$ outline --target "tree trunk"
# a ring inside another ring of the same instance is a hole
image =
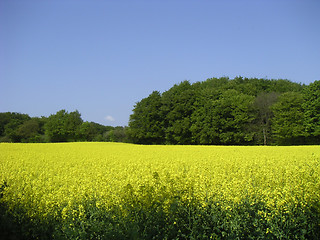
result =
[[[263,133],[264,141],[264,145],[267,145],[267,141],[266,132],[265,128],[263,128]]]

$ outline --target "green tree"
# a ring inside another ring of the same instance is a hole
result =
[[[320,80],[319,80],[310,84],[305,88],[304,93],[304,102],[302,106],[304,111],[304,124],[306,132],[309,136],[311,138],[310,143],[316,144],[320,144]]]
[[[161,94],[157,91],[153,91],[148,97],[143,99],[134,106],[133,113],[130,117],[129,124],[130,129],[128,131],[129,136],[131,140],[135,143],[144,144],[160,144],[164,142],[164,136],[163,119],[162,114],[160,110],[162,105]]]
[[[20,142],[21,140],[21,138],[17,132],[18,129],[21,124],[22,126],[23,122],[21,120],[17,119],[12,119],[9,123],[5,125],[4,130],[4,136],[3,141],[10,142]]]
[[[302,92],[304,87],[304,85],[300,85],[302,84],[292,82],[286,79],[279,79],[277,80],[269,80],[270,85],[268,88],[268,92],[277,92],[281,93],[290,92]]]
[[[277,98],[280,94],[288,92],[301,93],[305,86],[282,79],[276,80],[237,77],[233,79],[223,77],[221,78],[210,78],[203,82],[197,82],[192,84],[188,81],[184,81],[179,84],[175,84],[173,87],[161,94],[157,92],[156,96],[150,96],[136,104],[131,116],[128,130],[133,142],[138,143],[198,144],[272,144],[272,136],[277,137],[276,131],[280,131],[280,127],[271,134],[271,124],[273,116],[273,112],[270,108],[277,100]],[[308,121],[308,131],[312,132],[317,127],[311,127],[315,125]],[[314,134],[316,138],[318,129]],[[277,142],[281,142],[278,137]],[[283,97],[290,96],[285,94]],[[276,126],[276,120],[273,125]]]
[[[118,126],[110,130],[105,133],[105,138],[108,140],[106,141],[115,142],[127,142],[127,129],[124,127]]]
[[[45,132],[47,136],[48,136],[50,141],[55,142],[75,141],[79,138],[80,132],[80,128],[83,122],[82,118],[81,120],[81,115],[77,110],[73,112],[69,113],[65,110],[61,110],[54,114],[49,116],[45,125]]]
[[[188,144],[192,143],[192,134],[190,129],[191,125],[191,116],[194,110],[194,103],[196,98],[196,94],[195,90],[191,84],[187,81],[184,81],[179,84],[174,86],[170,89],[162,94],[162,106],[161,110],[164,117],[164,121],[165,133],[166,142],[172,144]]]
[[[40,141],[40,125],[38,120],[34,118],[33,118],[29,120],[20,125],[17,130],[17,134],[21,140],[21,142],[36,142]],[[39,136],[38,138],[35,136]]]
[[[20,142],[21,138],[17,132],[20,125],[21,125],[25,122],[31,119],[29,115],[25,114],[17,113],[13,112],[7,112],[5,113],[0,113],[0,134],[1,138],[0,140],[6,142]]]
[[[271,120],[273,116],[272,109],[271,111],[271,106],[276,102],[280,94],[281,93],[272,92],[266,93],[268,92],[262,92],[255,98],[254,105],[256,112],[256,117],[252,126],[252,128],[255,133],[255,141],[257,144],[261,144],[265,145],[269,144],[271,136]]]
[[[216,113],[215,108],[215,104],[218,99],[220,94],[219,90],[212,88],[202,88],[197,95],[196,100],[194,104],[195,109],[191,116],[192,125],[190,128],[192,135],[192,144],[220,144],[219,137],[219,130],[216,125],[214,121],[214,117]]]
[[[253,138],[253,134],[248,128],[254,119],[253,109],[253,105],[254,97],[252,96],[240,93],[238,91],[231,89],[223,92],[218,100],[214,101],[213,119],[212,119],[214,128],[218,131],[219,142],[223,144],[248,144],[252,142]]]
[[[104,140],[103,136],[105,133],[106,132],[113,129],[115,127],[110,126],[106,126],[93,122],[83,122],[80,127],[78,139],[82,141],[105,141],[105,138]]]
[[[230,80],[229,79],[228,77],[222,77],[220,78],[210,78],[205,81],[201,82],[199,82],[202,89],[213,89],[217,90],[222,89],[226,89]]]
[[[292,145],[303,144],[305,139],[304,120],[304,114],[302,106],[303,104],[303,94],[296,92],[286,92],[281,95],[278,100],[271,108],[273,112],[274,116],[272,120],[272,133],[276,144],[281,145]]]

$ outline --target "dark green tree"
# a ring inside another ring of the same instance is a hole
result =
[[[39,135],[40,129],[41,131],[39,121],[36,120],[38,119],[33,118],[25,122],[19,126],[16,132],[19,137],[21,142],[37,142],[41,139]],[[36,137],[37,136],[39,137]]]
[[[113,129],[114,128],[110,126],[106,126],[93,122],[83,122],[80,127],[78,139],[82,141],[104,141],[103,135],[108,131]]]
[[[191,116],[194,110],[194,104],[196,97],[196,93],[194,88],[188,81],[184,81],[179,84],[174,86],[170,89],[162,94],[162,109],[161,107],[162,116],[165,116],[164,121],[165,135],[166,143],[175,144],[190,144],[192,143],[191,122]]]
[[[10,142],[19,142],[21,141],[21,137],[19,135],[17,131],[20,125],[24,124],[23,123],[21,120],[17,119],[12,119],[9,123],[5,125],[4,130],[4,134],[3,141]]]
[[[2,112],[4,113],[0,113],[0,136],[3,137],[5,136],[5,126],[11,121],[13,113],[9,112]]]
[[[127,129],[124,127],[119,126],[110,130],[105,133],[105,139],[110,142],[126,142],[128,141],[127,136]]]
[[[255,139],[255,143],[261,145],[261,144],[266,145],[270,143],[271,135],[271,120],[273,116],[272,109],[271,111],[271,106],[276,102],[280,94],[281,93],[271,92],[262,92],[258,94],[258,95],[255,99],[254,104],[256,115],[254,122],[254,123],[251,127],[251,128],[255,133],[254,137]]]
[[[21,125],[25,122],[31,119],[29,115],[25,114],[18,113],[12,112],[8,112],[4,113],[0,113],[0,140],[4,142],[20,142],[21,138],[18,133],[18,129],[20,125]]]
[[[304,116],[303,107],[302,109],[303,101],[303,95],[298,92],[286,92],[281,95],[278,100],[271,108],[274,116],[272,120],[272,132],[275,143],[279,145],[294,145],[301,144],[305,143]]]
[[[310,139],[310,143],[316,144],[320,144],[320,80],[318,80],[308,85],[304,90],[304,102],[302,106],[304,111],[304,123],[306,132],[308,135]]]
[[[77,110],[73,112],[69,113],[65,110],[61,110],[54,114],[49,116],[45,125],[45,132],[48,137],[49,137],[49,141],[56,142],[75,141],[79,138],[80,132],[80,128],[83,122],[82,118],[81,120],[81,115]]]
[[[192,135],[192,144],[204,144],[208,145],[213,144],[220,144],[219,135],[219,130],[215,124],[214,117],[216,113],[215,108],[215,104],[219,97],[220,91],[213,88],[202,88],[199,92],[194,103],[194,107],[195,109],[191,116],[192,125],[190,128]]]
[[[214,129],[218,130],[219,142],[222,144],[250,144],[253,140],[253,134],[248,128],[251,124],[254,119],[253,105],[254,97],[252,96],[240,93],[238,91],[231,89],[223,92],[218,100],[214,101],[213,120],[212,118]]]
[[[275,80],[252,78],[244,78],[240,76],[232,79],[226,77],[218,78],[210,78],[203,82],[198,82],[191,84],[188,80],[175,85],[163,94],[157,93],[157,99],[159,103],[156,107],[149,103],[153,101],[150,95],[147,99],[141,100],[135,107],[130,122],[128,131],[133,142],[138,143],[155,143],[154,137],[156,136],[157,143],[182,144],[272,144],[271,121],[273,117],[273,112],[269,109],[276,101],[280,94],[288,92],[301,93],[305,86],[300,84],[291,82],[285,79]],[[309,121],[307,128],[311,131],[312,125]],[[157,127],[153,127],[155,122]],[[272,134],[276,137],[277,134]]]
[[[143,99],[135,105],[134,110],[133,108],[133,113],[130,117],[129,124],[130,129],[128,131],[129,136],[132,142],[142,144],[159,144],[164,143],[164,133],[163,118],[161,110],[162,105],[161,94],[157,91],[153,91],[148,97]]]

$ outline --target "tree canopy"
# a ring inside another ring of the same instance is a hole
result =
[[[210,78],[205,81],[192,84],[188,81],[184,81],[179,84],[175,84],[172,88],[162,93],[156,91],[136,104],[130,117],[128,134],[132,142],[146,144],[212,144],[235,145],[265,145],[270,144],[274,145],[303,144],[320,144],[320,81],[316,81],[307,86],[284,79],[274,80],[237,77],[233,79],[223,78]]]
[[[101,141],[122,142],[127,141],[126,128],[124,127],[118,127],[106,126],[92,122],[84,122],[79,111],[70,112],[70,113],[65,110],[61,110],[47,117],[31,117],[26,114],[8,112],[4,113],[0,113],[0,142],[59,142],[82,141]]]
[[[31,117],[27,114],[8,112],[0,114],[0,142],[56,142],[79,141],[98,141],[129,142],[141,144],[193,144],[216,145],[286,145],[309,144],[320,144],[320,81],[315,81],[307,86],[284,79],[265,79],[237,77],[233,79],[226,77],[210,78],[205,81],[192,83],[185,81],[175,85],[165,92],[154,91],[148,96],[135,104],[129,119],[129,127],[117,127],[105,126],[97,123],[83,121],[79,111],[68,112],[64,109],[47,117]]]

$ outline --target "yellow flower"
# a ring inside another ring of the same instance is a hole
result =
[[[85,208],[82,204],[88,200],[94,199],[96,208],[110,209],[114,205],[125,211],[128,201],[139,200],[139,204],[150,204],[151,199],[163,199],[164,209],[167,213],[176,200],[182,201],[187,204],[198,201],[203,208],[208,207],[209,200],[216,205],[232,212],[234,204],[240,203],[246,198],[254,207],[257,197],[263,200],[266,207],[276,212],[285,211],[290,212],[292,208],[297,206],[306,207],[311,201],[318,201],[320,194],[320,152],[318,146],[273,147],[252,146],[248,147],[224,146],[143,146],[130,144],[110,143],[73,143],[51,144],[6,144],[0,143],[0,183],[8,183],[1,199],[13,211],[22,206],[27,212],[28,216],[56,217],[58,221],[73,217],[74,219],[86,217]],[[273,219],[265,212],[257,213],[268,221]]]

